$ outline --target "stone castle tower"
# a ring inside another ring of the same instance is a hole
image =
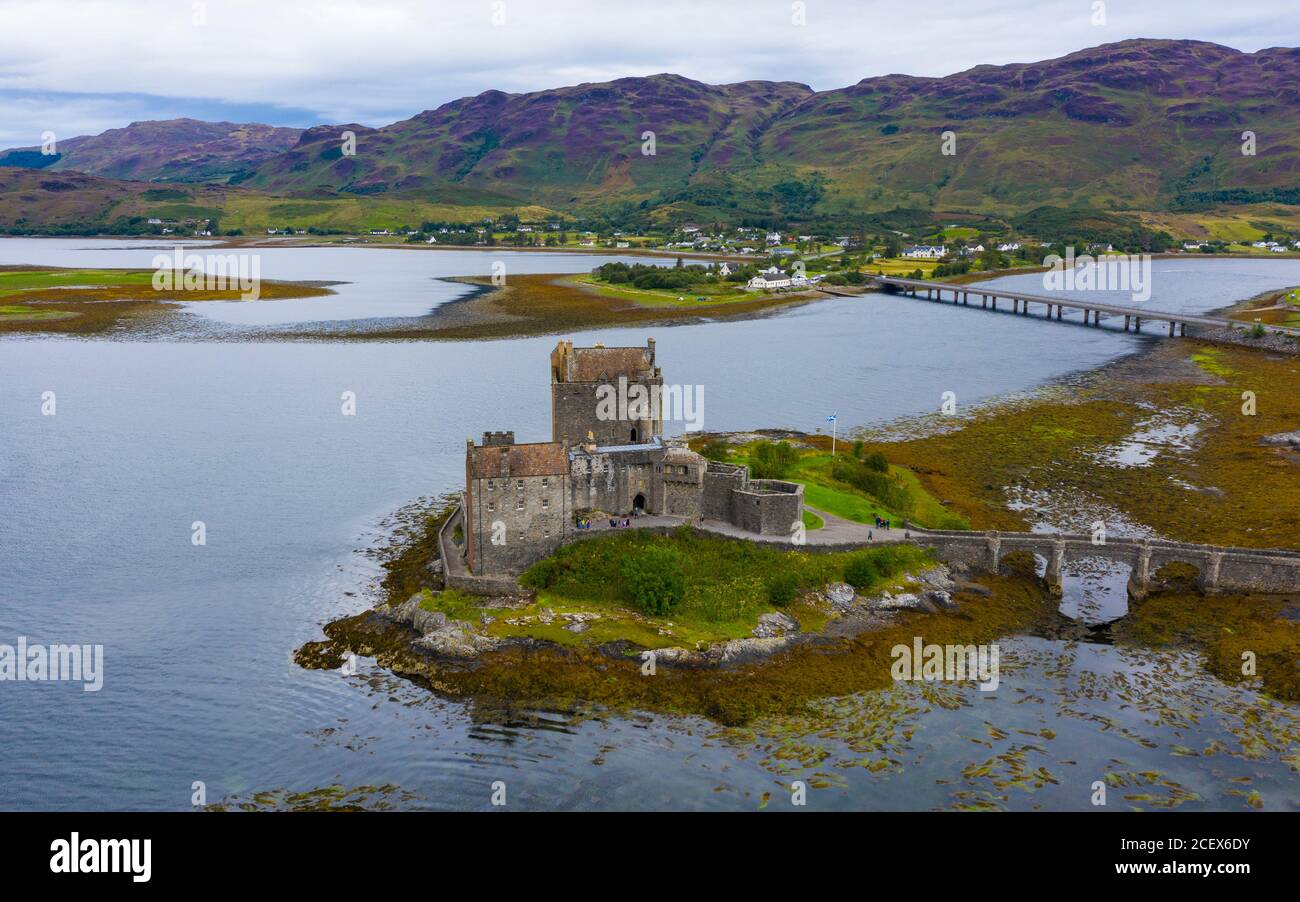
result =
[[[560,341],[550,355],[552,398],[552,441],[563,443],[567,448],[590,441],[603,448],[650,443],[662,435],[663,427],[660,393],[663,385],[662,373],[655,363],[655,340],[649,337],[645,347],[574,347],[572,340]],[[613,418],[601,415],[609,408],[600,401],[611,398],[624,404]],[[645,398],[645,405],[639,406],[640,398]]]

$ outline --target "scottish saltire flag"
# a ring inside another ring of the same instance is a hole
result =
[[[833,423],[837,422],[837,414],[833,414],[826,417],[826,422]]]

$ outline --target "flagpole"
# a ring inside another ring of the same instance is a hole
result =
[[[835,455],[836,437],[837,425],[837,416],[833,423],[832,448],[832,457],[836,456]]]

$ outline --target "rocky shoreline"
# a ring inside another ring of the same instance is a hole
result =
[[[594,651],[615,660],[647,660],[650,655],[656,665],[692,669],[721,668],[735,665],[760,663],[803,645],[829,645],[891,626],[909,612],[941,613],[958,611],[964,602],[992,594],[988,588],[966,578],[963,568],[937,564],[915,574],[905,573],[891,587],[863,595],[846,583],[831,583],[801,599],[825,613],[826,619],[820,629],[805,629],[790,613],[775,611],[760,615],[750,637],[732,639],[697,648],[672,646],[649,649],[629,641],[616,641],[590,646]],[[510,649],[565,649],[564,645],[545,639],[525,636],[497,637],[486,631],[498,618],[484,614],[478,622],[451,618],[445,613],[424,608],[425,593],[417,593],[401,603],[381,605],[365,613],[329,624],[326,641],[306,643],[294,656],[306,668],[336,667],[349,655],[377,656],[377,647],[396,645],[435,668],[477,666],[485,653]],[[511,626],[557,625],[577,635],[587,632],[591,624],[610,616],[606,611],[554,612],[544,607],[535,614],[499,617]],[[494,608],[527,608],[534,600],[530,594],[493,600]],[[660,633],[668,636],[672,621],[665,620]]]

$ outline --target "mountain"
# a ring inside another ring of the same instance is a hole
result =
[[[57,154],[42,155],[39,147],[14,148],[0,153],[0,165],[85,173],[115,179],[194,182],[225,181],[293,147],[303,130],[257,124],[215,123],[184,119],[138,122],[94,136],[80,136],[57,142]]]
[[[322,189],[359,194],[402,193],[421,195],[476,194],[483,198],[505,198],[563,208],[591,208],[619,198],[637,202],[694,184],[707,184],[712,174],[752,165],[756,143],[771,121],[814,94],[807,86],[790,83],[750,82],[715,87],[675,75],[659,75],[522,94],[493,91],[458,100],[378,130],[349,126],[356,136],[356,155],[343,154],[338,127],[305,132],[292,150],[261,165],[243,184],[283,194]],[[654,132],[654,148],[648,147],[645,132]]]
[[[585,211],[634,204],[715,219],[750,214],[790,217],[895,207],[1019,211],[1049,204],[1151,209],[1245,192],[1245,199],[1271,200],[1270,192],[1300,187],[1300,50],[1285,48],[1246,53],[1202,41],[1135,40],[1106,45],[1041,63],[981,67],[942,78],[875,76],[843,89],[815,92],[799,84],[759,82],[712,86],[669,74],[522,94],[488,91],[376,130],[357,130],[357,155],[343,156],[336,134],[318,129],[304,134],[295,148],[258,166],[244,184],[283,194],[308,190],[425,195],[472,188],[483,196]],[[1242,155],[1242,131],[1256,132],[1257,155]],[[655,155],[642,155],[642,133],[655,132]],[[955,155],[941,153],[944,132],[955,135]]]
[[[1219,204],[1300,203],[1300,49],[1276,48],[1250,53],[1197,41],[1134,40],[1100,46],[1036,64],[984,65],[939,79],[888,74],[822,93],[789,81],[710,85],[668,74],[518,94],[488,91],[380,128],[340,124],[301,130],[193,122],[147,123],[63,143],[64,156],[49,167],[138,179],[225,182],[266,195],[304,200],[383,198],[454,207],[543,207],[560,212],[645,215],[663,221],[842,221],[872,210],[967,211],[1011,217],[1044,207],[1155,211],[1200,210]],[[1254,132],[1256,153],[1243,155],[1243,132]],[[355,154],[345,151],[346,131],[355,139]]]

